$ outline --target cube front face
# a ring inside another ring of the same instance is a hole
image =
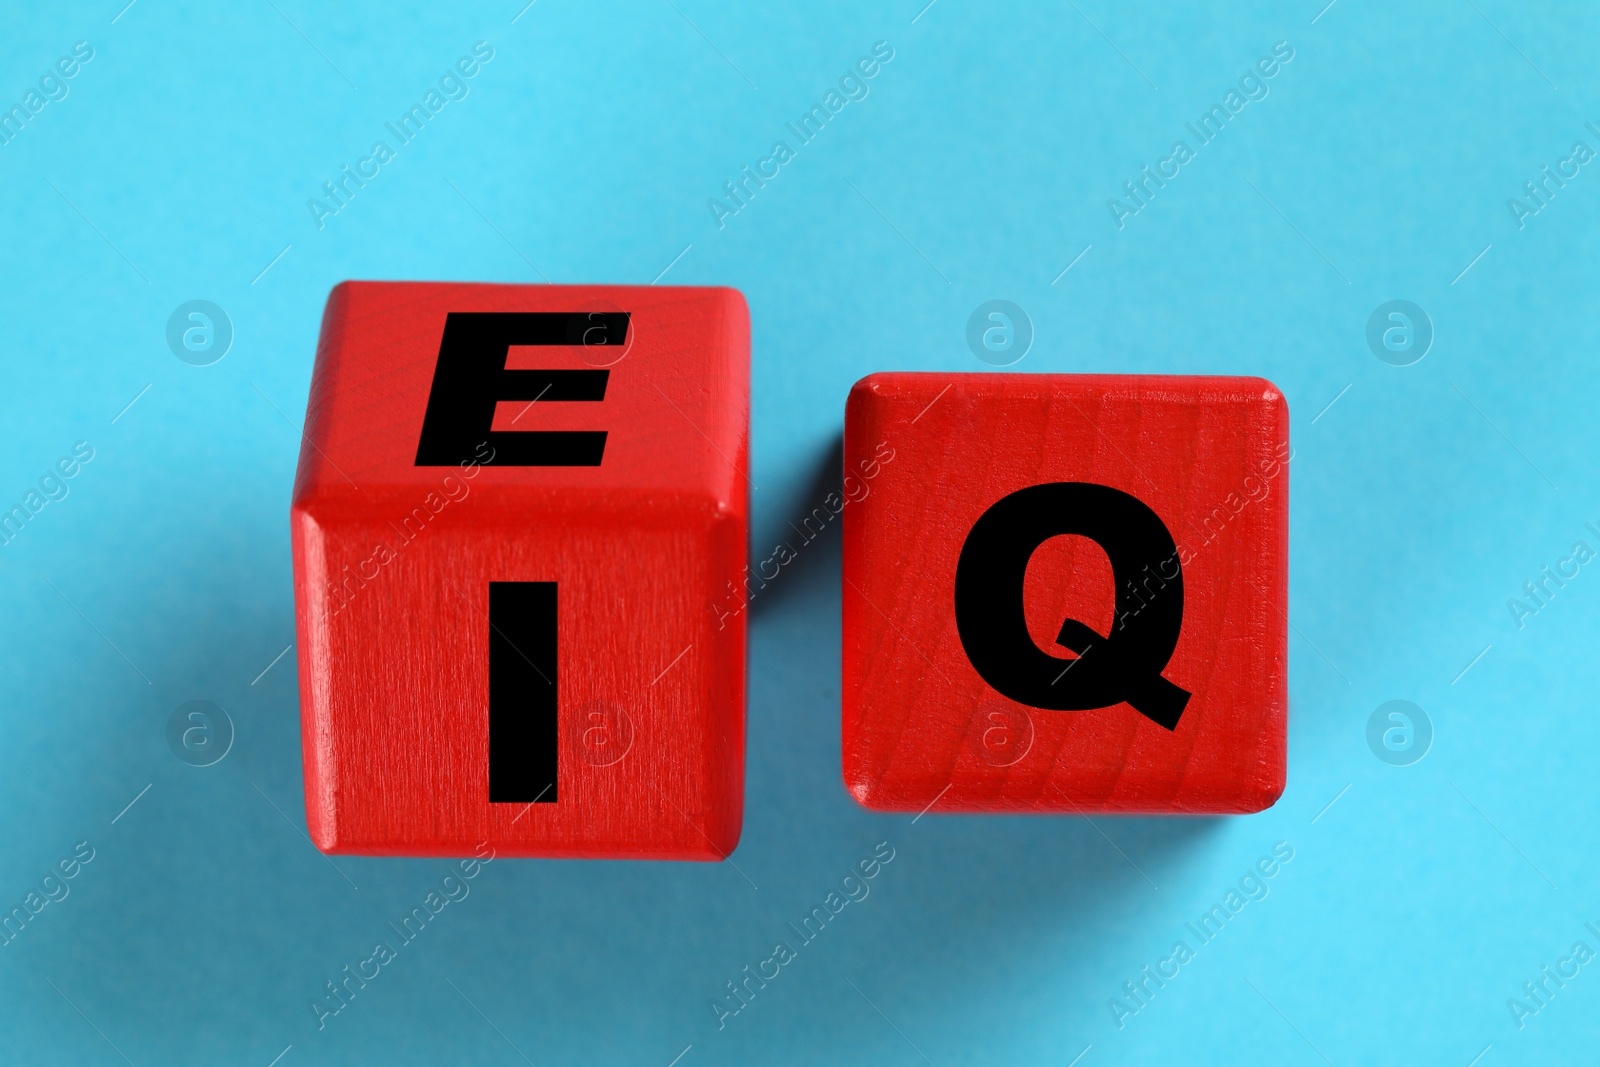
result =
[[[329,298],[292,513],[308,824],[323,851],[399,855],[468,855],[487,842],[501,855],[719,860],[736,846],[742,817],[745,634],[741,617],[718,618],[717,596],[744,574],[747,519],[748,321],[742,297],[730,290],[346,283]]]
[[[1286,755],[1288,411],[1279,389],[1258,378],[892,373],[865,378],[852,390],[846,412],[845,474],[869,479],[870,493],[845,510],[843,612],[843,758],[845,784],[862,804],[885,811],[1246,813],[1271,806],[1284,788]]]

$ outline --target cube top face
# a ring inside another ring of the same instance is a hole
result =
[[[296,490],[297,501],[360,499],[437,484],[443,469],[467,461],[483,466],[498,488],[513,498],[569,490],[590,494],[645,491],[731,507],[744,497],[744,473],[734,468],[748,441],[749,323],[745,301],[735,289],[688,287],[516,285],[400,282],[346,282],[334,288],[326,308]]]
[[[871,491],[845,511],[843,613],[843,755],[845,784],[861,804],[883,810],[1178,813],[1251,812],[1271,806],[1286,784],[1288,411],[1280,390],[1262,378],[888,373],[863,378],[849,395],[845,436],[846,475],[866,479]]]
[[[325,316],[291,516],[308,826],[315,845],[330,853],[468,856],[487,844],[501,856],[720,860],[738,844],[743,798],[745,632],[742,614],[719,619],[711,607],[745,574],[749,377],[748,321],[742,296],[720,289],[347,283],[333,291]]]

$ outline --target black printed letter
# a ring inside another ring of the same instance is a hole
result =
[[[510,345],[624,345],[629,323],[628,313],[561,313],[539,312],[487,313],[448,313],[416,457],[416,466],[448,466],[471,460],[498,466],[599,466],[606,441],[606,431],[491,431],[496,404],[500,401],[552,402],[604,400],[609,370],[506,370]],[[492,458],[485,461],[474,452],[486,441],[493,447]]]
[[[1002,695],[1032,707],[1056,710],[1092,710],[1124,702],[1168,730],[1174,729],[1191,695],[1161,676],[1177,644],[1184,612],[1181,567],[1144,600],[1139,583],[1166,564],[1177,569],[1177,550],[1165,525],[1149,507],[1130,495],[1106,486],[1076,482],[1035,485],[1007,495],[988,509],[972,527],[960,553],[955,580],[955,615],[960,640],[976,672]],[[1030,637],[1024,614],[1023,585],[1028,561],[1037,547],[1053,536],[1077,534],[1096,541],[1110,557],[1115,583],[1115,617],[1110,634],[1102,636],[1076,619],[1065,619],[1056,643],[1078,655],[1076,660],[1055,657],[1041,650]]]

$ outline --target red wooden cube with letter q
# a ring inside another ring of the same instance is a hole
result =
[[[334,289],[325,313],[291,510],[308,825],[316,846],[329,853],[465,856],[487,841],[500,855],[720,860],[737,845],[742,819],[745,639],[742,615],[719,619],[708,605],[746,570],[750,327],[743,297],[729,289],[350,282]]]
[[[1284,789],[1286,749],[1288,410],[1279,389],[1260,378],[886,373],[859,381],[848,399],[845,436],[846,470],[879,461],[871,494],[845,513],[843,609],[843,763],[846,786],[867,807],[898,811],[1240,813],[1268,808]]]

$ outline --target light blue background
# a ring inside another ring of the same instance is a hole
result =
[[[79,439],[96,457],[0,554],[4,618],[0,902],[12,907],[81,839],[97,856],[0,956],[0,1043],[7,1061],[160,1064],[475,1063],[792,1064],[1123,1063],[1592,1063],[1600,1036],[1600,964],[1590,964],[1519,1031],[1506,1002],[1600,922],[1596,763],[1600,566],[1589,565],[1519,631],[1506,602],[1600,521],[1594,318],[1600,165],[1591,163],[1519,230],[1505,202],[1600,123],[1600,16],[1590,3],[1305,1],[1291,4],[938,3],[774,5],[485,3],[416,6],[252,0],[236,5],[108,2],[8,10],[0,40],[0,101],[9,106],[79,39],[95,58],[0,154],[0,500],[7,508]],[[850,382],[878,369],[987,370],[963,341],[967,314],[993,297],[1023,305],[1038,336],[1017,371],[1262,374],[1281,385],[1293,410],[1290,786],[1270,812],[1230,820],[892,817],[858,809],[839,783],[837,550],[813,545],[752,610],[747,814],[736,865],[497,861],[322,1032],[307,1003],[439,880],[443,862],[320,857],[305,838],[294,654],[260,674],[293,637],[288,502],[321,305],[341,278],[644,283],[732,284],[748,295],[754,330],[753,494],[757,559],[818,496]],[[1280,39],[1296,53],[1258,100],[1119,231],[1105,204]],[[883,840],[897,851],[870,890],[720,1032],[708,1003]],[[496,57],[321,231],[305,203],[481,38]],[[1122,1030],[1107,1003],[1279,840],[1295,859]],[[722,230],[705,202],[769,147],[879,39],[896,58]],[[238,727],[228,758],[201,770],[176,760],[164,737],[171,710],[191,698],[220,702]],[[237,336],[221,363],[186,366],[164,344],[168,314],[193,297],[224,306]],[[1426,359],[1397,369],[1367,350],[1367,315],[1394,297],[1425,307],[1437,333]],[[1366,746],[1367,716],[1397,697],[1424,707],[1437,735],[1421,763],[1386,766]]]

